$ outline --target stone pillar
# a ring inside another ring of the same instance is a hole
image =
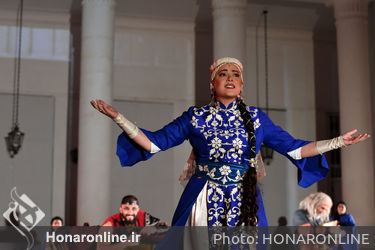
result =
[[[340,122],[341,131],[345,132],[355,128],[361,133],[372,131],[371,114],[370,74],[369,61],[368,32],[368,0],[332,0],[335,14],[337,34],[339,86]],[[373,149],[371,139],[356,145],[342,149],[341,154],[342,178],[342,183],[343,199],[347,202],[350,213],[352,213],[358,225],[375,225],[374,176]]]
[[[78,159],[77,204],[77,225],[81,225],[85,222],[95,225],[102,223],[104,219],[111,214],[110,205],[110,175],[111,161],[113,154],[113,141],[111,141],[111,120],[105,117],[91,107],[90,100],[95,99],[102,99],[110,104],[112,100],[112,85],[114,30],[114,19],[115,15],[114,10],[115,0],[83,0],[82,28],[81,73],[80,94]]]
[[[214,60],[223,57],[234,57],[240,60],[246,66],[246,22],[247,0],[212,0],[213,22],[213,52]]]

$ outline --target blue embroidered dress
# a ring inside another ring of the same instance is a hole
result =
[[[163,128],[154,132],[141,129],[151,141],[162,150],[166,150],[188,140],[192,146],[197,164],[196,174],[192,176],[181,197],[172,221],[172,225],[184,226],[195,202],[200,193],[207,183],[207,225],[235,225],[238,220],[242,196],[242,179],[244,171],[254,163],[250,158],[248,136],[237,106],[236,100],[227,107],[217,101],[214,106],[208,105],[200,108],[191,107],[179,117]],[[325,177],[328,171],[328,165],[323,155],[297,160],[292,159],[287,153],[309,143],[308,141],[295,139],[280,127],[275,125],[261,109],[253,107],[248,107],[254,126],[254,131],[256,139],[256,154],[263,143],[290,159],[298,169],[298,184],[303,187],[307,187]],[[130,139],[123,133],[118,137],[117,154],[123,166],[131,166],[140,161],[149,159],[153,154],[144,150]],[[265,214],[261,195],[258,188],[258,209],[259,226],[267,226],[267,221]]]

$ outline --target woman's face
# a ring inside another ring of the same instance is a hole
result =
[[[236,99],[240,94],[242,90],[242,82],[241,73],[235,65],[231,64],[225,64],[220,67],[215,76],[213,86],[213,91],[217,99],[222,102],[225,100],[232,101]]]
[[[346,213],[346,206],[343,204],[338,204],[337,209],[338,214],[341,215]]]

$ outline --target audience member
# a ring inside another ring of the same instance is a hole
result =
[[[337,221],[337,224],[341,226],[356,226],[355,221],[352,215],[348,213],[347,212],[347,207],[345,202],[343,201],[339,201],[335,207],[334,212],[333,211],[334,215],[331,219],[333,221]]]
[[[299,209],[294,213],[293,220],[293,225],[298,226],[336,226],[338,222],[329,222],[329,215],[332,205],[332,201],[330,197],[326,194],[322,192],[318,192],[309,195],[301,201],[299,205]]]
[[[140,209],[138,199],[132,195],[128,195],[123,198],[119,209],[119,213],[113,215],[109,217],[103,222],[102,226],[137,226],[141,227],[145,226],[156,225],[161,220]],[[165,224],[164,222],[160,224]]]
[[[50,224],[55,231],[58,227],[64,226],[63,225],[63,219],[61,218],[62,217],[56,216],[51,219]]]

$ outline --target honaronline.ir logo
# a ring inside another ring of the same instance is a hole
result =
[[[12,200],[9,204],[9,208],[3,213],[3,217],[22,235],[26,238],[28,244],[27,246],[27,250],[31,249],[34,243],[34,239],[30,231],[45,217],[45,213],[25,194],[19,196],[16,191],[16,186],[11,190],[10,195]]]

